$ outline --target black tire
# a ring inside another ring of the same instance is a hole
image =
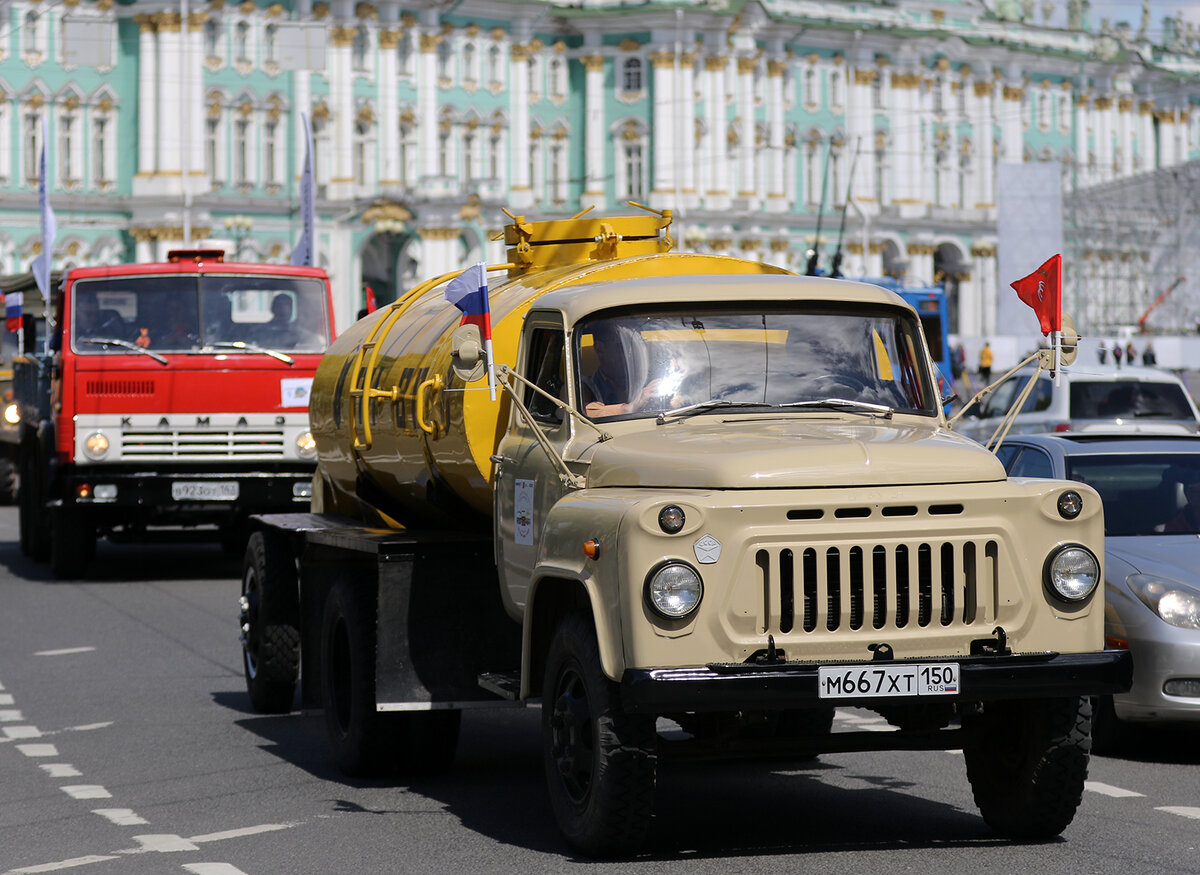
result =
[[[1092,705],[1087,696],[1039,700],[994,702],[985,703],[982,713],[963,720],[969,733],[964,749],[967,773],[977,805],[987,825],[1004,837],[1021,840],[1045,840],[1059,835],[1071,822],[1081,800],[1087,774],[1091,742]]]
[[[19,506],[20,539],[23,552],[35,561],[44,562],[50,558],[49,525],[41,474],[36,450],[29,450],[23,455],[18,493]]]
[[[0,457],[0,505],[10,505],[14,503],[17,493],[17,469],[12,459],[5,457]]]
[[[61,580],[73,580],[84,576],[94,556],[97,538],[95,529],[77,512],[70,509],[60,508],[50,514],[49,553],[51,572],[55,578]]]
[[[625,856],[640,849],[650,828],[657,763],[655,720],[652,715],[628,715],[621,707],[619,689],[602,671],[594,626],[588,614],[574,613],[563,619],[552,638],[546,659],[542,712],[544,765],[551,804],[560,830],[573,848],[592,857]]]
[[[1129,723],[1120,719],[1115,712],[1112,696],[1102,696],[1093,699],[1094,718],[1092,751],[1097,754],[1106,755],[1120,754],[1128,749],[1134,741],[1135,729]]]
[[[292,707],[299,675],[300,651],[298,582],[294,557],[287,539],[273,532],[255,532],[248,541],[244,557],[240,622],[244,673],[252,706],[257,713],[288,713]]]

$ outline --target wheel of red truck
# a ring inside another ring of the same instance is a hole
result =
[[[78,579],[84,575],[95,553],[96,541],[96,530],[76,512],[69,509],[59,508],[50,514],[49,550],[51,571],[55,578],[62,580]]]
[[[286,538],[275,532],[265,531],[252,534],[246,546],[243,571],[240,621],[244,671],[248,693],[254,710],[259,713],[288,713],[292,708],[299,672],[300,647],[298,586],[294,556]]]
[[[554,634],[547,654],[542,703],[543,753],[549,796],[558,826],[572,847],[590,856],[607,857],[630,854],[641,846],[650,828],[657,763],[654,715],[632,715],[621,709],[619,686],[603,674],[594,626],[589,616],[576,613],[564,619]]]
[[[23,552],[35,561],[43,562],[50,558],[50,550],[47,514],[45,510],[41,479],[36,460],[36,449],[23,453],[18,496],[19,508],[20,540]]]
[[[0,504],[9,505],[13,503],[16,497],[17,489],[17,473],[15,464],[10,458],[0,457]]]
[[[1071,823],[1082,797],[1091,747],[1092,706],[1087,696],[1038,700],[986,702],[981,714],[964,716],[963,724],[969,735],[964,748],[967,773],[978,809],[990,827],[1007,838],[1027,840],[1049,839],[1058,835]]]

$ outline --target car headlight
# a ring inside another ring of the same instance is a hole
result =
[[[679,619],[687,616],[696,610],[703,596],[703,583],[698,573],[689,565],[678,562],[669,562],[660,566],[650,574],[646,584],[646,597],[649,604],[657,613],[669,619]]]
[[[8,402],[4,408],[3,415],[5,422],[16,426],[20,421],[19,405],[15,402]]]
[[[317,449],[315,440],[310,432],[305,432],[297,437],[295,443],[297,452],[300,457],[304,459],[313,459],[316,455]]]
[[[1130,575],[1126,580],[1126,584],[1139,599],[1167,624],[1181,628],[1200,629],[1200,592],[1185,586],[1139,573]]]
[[[1079,602],[1090,596],[1095,589],[1100,579],[1100,563],[1091,551],[1081,545],[1067,545],[1056,550],[1047,560],[1044,573],[1046,585],[1052,593],[1061,599],[1071,603]]]
[[[83,445],[84,453],[89,457],[97,460],[103,458],[108,452],[110,445],[109,440],[105,434],[97,431],[90,434],[86,437]]]

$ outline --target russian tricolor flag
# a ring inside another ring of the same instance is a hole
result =
[[[496,400],[496,388],[489,299],[485,263],[479,262],[464,270],[447,284],[444,295],[446,300],[463,312],[460,325],[474,324],[479,327],[486,357],[488,378],[491,400]]]

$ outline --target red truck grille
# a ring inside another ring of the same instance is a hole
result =
[[[85,394],[92,396],[117,397],[144,396],[152,396],[155,391],[155,382],[150,379],[87,379],[85,383]]]
[[[755,562],[761,572],[767,632],[817,635],[842,630],[872,630],[964,626],[994,622],[997,601],[998,545],[994,540],[965,539],[950,541],[809,546],[756,551]]]

